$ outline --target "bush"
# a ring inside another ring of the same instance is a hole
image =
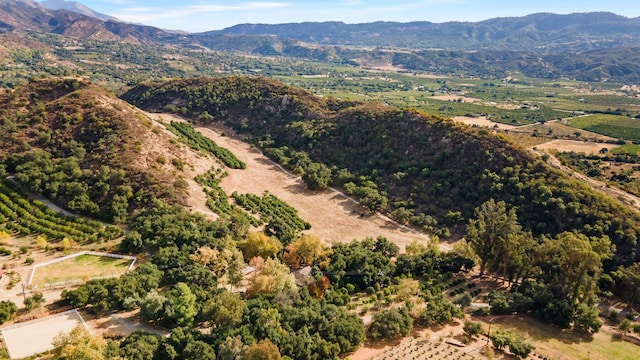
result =
[[[463,329],[466,335],[470,336],[468,337],[473,337],[478,335],[482,333],[483,329],[481,323],[469,321],[465,321]]]
[[[371,286],[370,286],[366,288],[366,291],[367,295],[373,295],[375,293],[375,289]]]
[[[41,293],[37,293],[32,296],[28,297],[24,300],[24,304],[28,312],[29,311],[33,310],[44,304],[45,300],[45,299]]]
[[[618,324],[618,328],[622,331],[624,332],[628,332],[631,328],[631,322],[629,319],[625,318]]]
[[[620,318],[619,313],[618,311],[614,309],[610,309],[607,318],[611,321],[616,324],[620,321],[619,316]]]
[[[13,302],[6,300],[2,300],[4,301],[0,301],[0,324],[2,324],[12,318],[17,312],[17,306]]]
[[[490,314],[490,308],[488,307],[480,307],[473,312],[474,315],[479,316],[486,316]]]
[[[35,259],[30,257],[27,257],[25,260],[25,264],[30,265],[32,265],[35,261]]]
[[[375,315],[374,316],[372,322],[367,330],[368,337],[375,342],[386,339],[391,339],[408,335],[413,326],[413,321],[409,314],[408,310],[405,308],[399,309],[395,308],[393,309],[385,310]]]

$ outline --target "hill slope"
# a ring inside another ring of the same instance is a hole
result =
[[[625,208],[615,201],[595,193],[586,186],[549,167],[529,153],[484,130],[472,129],[441,118],[372,103],[363,104],[318,98],[309,93],[261,78],[240,78],[206,79],[202,78],[138,86],[124,95],[124,99],[146,109],[155,110],[173,109],[205,123],[218,123],[230,126],[260,146],[273,158],[313,179],[330,177],[333,184],[341,186],[371,208],[388,212],[401,221],[444,235],[448,233],[444,226],[455,232],[473,215],[473,209],[493,197],[517,208],[520,223],[537,235],[554,235],[563,231],[577,231],[592,236],[608,235],[617,246],[616,263],[628,264],[637,259],[636,235],[640,227],[640,215]]]
[[[96,17],[84,15],[77,12],[62,9],[52,10],[32,1],[10,0],[1,0],[0,5],[0,29],[7,31],[33,31],[100,40],[115,40],[136,43],[151,43],[175,37],[175,35],[153,27],[129,24],[110,20],[105,21]]]
[[[0,132],[4,134],[0,147],[0,166],[6,167],[6,171],[31,191],[43,194],[73,211],[111,221],[123,221],[127,214],[136,209],[146,206],[156,197],[175,202],[185,198],[185,186],[175,186],[176,176],[174,166],[157,164],[152,144],[163,147],[178,156],[182,153],[170,141],[170,137],[154,128],[148,119],[105,90],[86,81],[74,79],[52,79],[37,81],[8,93],[0,94]]]

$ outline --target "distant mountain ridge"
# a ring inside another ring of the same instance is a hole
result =
[[[53,10],[65,10],[77,13],[105,21],[119,21],[117,18],[107,15],[99,13],[93,10],[82,4],[75,1],[57,0],[45,0],[38,3],[42,6],[48,9]]]
[[[403,23],[393,22],[380,22],[357,24],[347,24],[340,22],[312,22],[271,25],[259,24],[241,24],[221,30],[202,33],[198,36],[222,35],[271,35],[283,38],[289,38],[313,44],[327,45],[376,46],[423,49],[479,50],[486,49],[528,51],[545,54],[575,52],[625,46],[640,46],[640,18],[628,18],[608,12],[592,12],[564,15],[541,13],[520,17],[496,18],[478,22],[448,22],[444,23],[418,22]]]
[[[154,27],[130,24],[112,20],[105,21],[93,16],[87,16],[77,11],[82,11],[82,5],[76,3],[73,11],[64,9],[52,10],[32,0],[0,0],[0,30],[9,31],[22,31],[26,30],[100,40],[123,41],[133,43],[153,43],[166,40],[175,37],[176,35]]]
[[[586,81],[612,81],[637,84],[640,80],[640,17],[632,19],[606,12],[563,15],[543,13],[514,18],[499,18],[478,22],[452,22],[440,24],[425,22],[400,23],[396,22],[379,22],[364,24],[347,24],[340,22],[318,22],[273,25],[255,24],[237,25],[223,30],[193,34],[166,30],[85,15],[81,12],[97,13],[73,1],[49,0],[39,3],[32,0],[0,0],[0,33],[10,33],[12,37],[23,37],[22,32],[29,31],[102,41],[112,41],[148,45],[172,45],[195,49],[207,48],[216,51],[265,56],[282,56],[308,61],[322,61],[367,67],[392,66],[403,71],[422,71],[445,75],[455,74],[485,78],[500,78],[517,72],[532,77],[555,79],[562,77]],[[45,5],[67,9],[50,10]],[[4,42],[11,44],[8,37]]]

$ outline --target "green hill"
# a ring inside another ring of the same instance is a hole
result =
[[[503,200],[516,208],[520,223],[536,235],[553,235],[566,231],[575,231],[591,236],[608,235],[617,246],[616,263],[628,264],[636,260],[636,235],[640,227],[640,216],[614,200],[601,195],[584,185],[551,168],[525,150],[485,130],[479,130],[454,123],[446,119],[374,103],[354,103],[319,97],[274,81],[261,78],[233,78],[213,79],[202,78],[190,80],[175,80],[160,84],[144,84],[133,89],[122,97],[144,109],[160,111],[173,110],[204,122],[229,126],[259,146],[273,158],[299,172],[308,179],[329,178],[330,183],[342,187],[372,209],[384,211],[401,221],[446,236],[451,232],[460,234],[467,219],[473,215],[473,209],[489,199]]]
[[[0,132],[4,135],[0,146],[0,165],[19,182],[31,191],[48,197],[72,211],[111,221],[123,221],[127,214],[150,203],[156,197],[177,200],[184,191],[172,186],[174,177],[160,169],[144,166],[142,140],[152,132],[150,122],[134,112],[129,106],[105,90],[89,82],[75,79],[51,79],[32,82],[28,85],[0,95]]]

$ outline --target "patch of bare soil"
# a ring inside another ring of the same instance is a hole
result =
[[[463,95],[460,95],[453,94],[449,95],[440,95],[432,96],[431,98],[433,99],[445,101],[458,101],[458,100],[465,103],[470,103],[481,102],[481,100],[476,98],[467,97]]]
[[[516,126],[494,122],[489,120],[485,117],[474,117],[462,116],[458,116],[453,118],[453,120],[459,122],[464,123],[468,125],[474,125],[482,127],[495,128],[506,130],[511,130],[519,128]]]
[[[201,133],[215,141],[219,145],[232,151],[236,156],[247,164],[247,168],[242,170],[227,169],[229,176],[223,179],[220,185],[229,194],[234,192],[245,193],[262,194],[266,191],[278,197],[298,210],[300,217],[312,224],[308,233],[317,236],[326,243],[339,242],[348,242],[354,239],[383,236],[395,243],[403,250],[405,246],[415,239],[421,241],[428,241],[428,236],[398,224],[379,214],[371,214],[354,200],[335,190],[309,191],[301,178],[288,172],[262,154],[258,149],[241,141],[228,137],[208,128],[197,128]]]
[[[610,151],[612,149],[619,147],[620,145],[615,144],[592,142],[572,140],[565,140],[559,139],[535,146],[541,150],[554,150],[570,152],[571,151],[579,153],[590,154],[595,154],[599,153],[601,149],[605,148]]]
[[[326,243],[339,242],[349,242],[354,239],[383,236],[395,243],[404,251],[405,246],[415,240],[428,242],[429,236],[399,224],[380,214],[370,212],[358,204],[358,202],[333,189],[321,191],[309,191],[299,176],[288,172],[265,156],[256,148],[244,142],[224,134],[232,134],[229,130],[222,131],[201,127],[196,129],[214,141],[220,146],[232,151],[238,158],[247,164],[247,169],[226,169],[228,176],[223,179],[220,185],[229,195],[235,191],[241,194],[252,193],[260,196],[267,191],[281,199],[298,210],[300,217],[311,224],[311,229],[307,233],[317,236]],[[189,189],[190,195],[186,202],[192,209],[211,214],[213,213],[205,206],[206,196],[198,185],[192,180],[194,176],[220,164],[210,157],[202,155],[200,158],[191,156],[187,159],[192,168],[185,172],[185,179],[190,185]],[[158,114],[146,113],[150,118],[165,121],[185,121],[184,119],[172,114]],[[443,248],[448,248],[448,244],[442,244]]]
[[[146,323],[141,320],[139,314],[139,310],[125,312],[114,312],[107,315],[99,317],[87,311],[82,311],[81,314],[87,325],[95,334],[106,336],[125,337],[137,330],[141,330],[164,336],[168,336],[170,331],[155,325]]]

